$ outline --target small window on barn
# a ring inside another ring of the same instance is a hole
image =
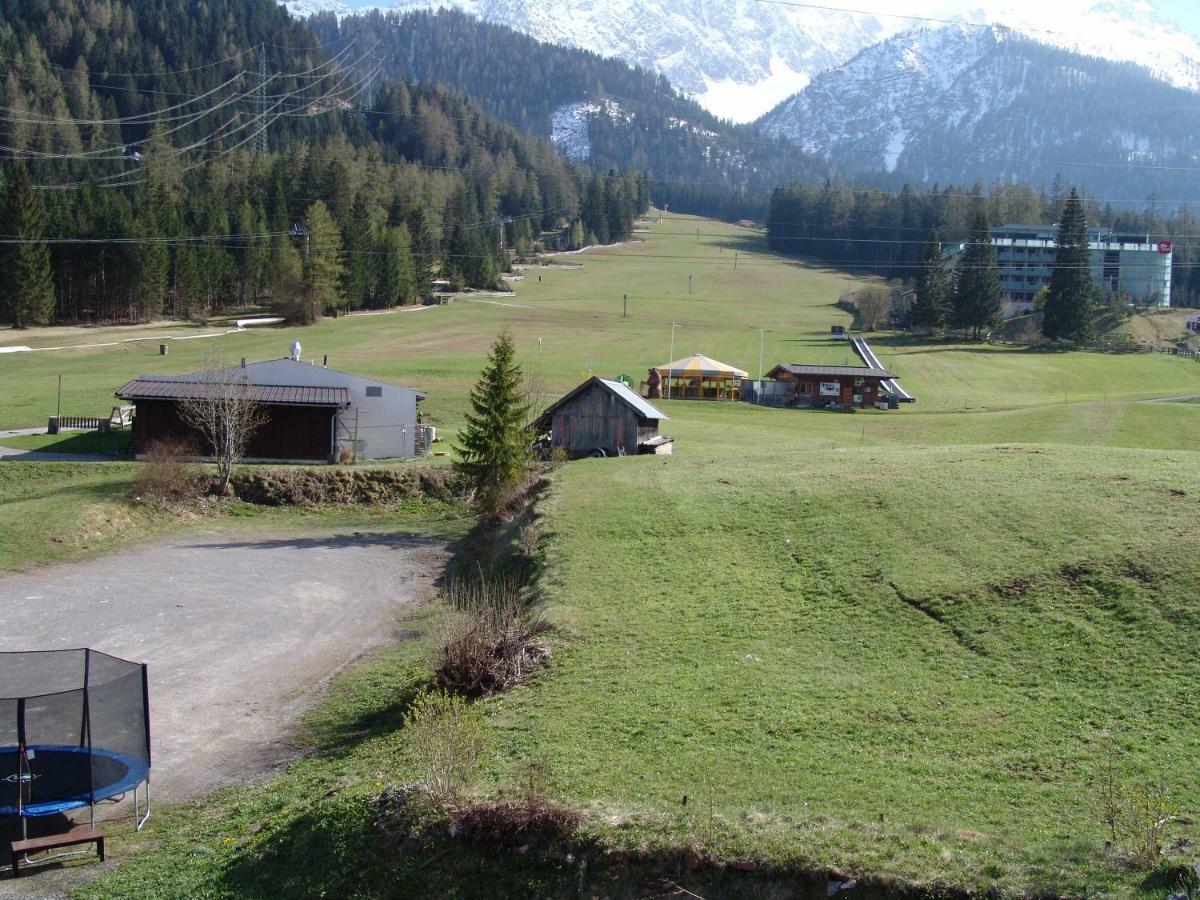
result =
[[[798,393],[809,393],[811,388],[811,384],[807,382],[801,382],[798,386]]]
[[[366,397],[382,397],[382,386],[366,386]]]

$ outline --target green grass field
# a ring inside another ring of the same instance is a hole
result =
[[[1097,782],[1110,763],[1124,785],[1162,784],[1180,814],[1200,815],[1194,763],[1200,741],[1196,526],[1200,505],[1200,404],[1142,402],[1149,397],[1200,395],[1200,364],[1164,354],[1102,354],[939,343],[879,334],[871,343],[919,402],[897,411],[844,413],[761,409],[741,404],[664,401],[674,456],[578,461],[559,470],[543,509],[545,610],[559,628],[553,664],[533,685],[486,704],[495,737],[484,785],[501,786],[520,759],[547,758],[559,794],[586,809],[615,845],[700,841],[723,855],[891,874],[928,882],[1076,896],[1165,896],[1163,884],[1103,853],[1105,830]],[[64,413],[107,412],[112,390],[134,374],[197,369],[209,347],[252,359],[283,355],[293,337],[329,365],[427,389],[428,420],[452,433],[496,330],[511,327],[525,362],[557,394],[592,372],[639,377],[666,358],[674,321],[676,357],[699,351],[756,373],[762,327],[765,369],[778,362],[844,362],[850,349],[826,336],[850,318],[832,305],[853,280],[766,254],[757,233],[673,215],[652,226],[646,243],[566,257],[577,269],[528,270],[514,297],[463,298],[448,306],[174,343],[164,359],[153,342],[0,357],[0,427],[40,424],[54,407],[57,374],[64,373]],[[361,815],[376,783],[406,776],[394,753],[394,694],[373,689],[378,668],[349,683],[370,740],[307,761],[275,785],[168,819],[163,844],[98,884],[99,895],[254,896],[305,853],[270,828],[248,835],[246,823],[275,816],[292,824],[312,814],[303,787],[350,781],[344,815]],[[80,470],[36,514],[66,517],[71,504],[114,495],[124,464]],[[345,873],[308,868],[313,894],[412,889],[412,880],[346,882]],[[112,339],[114,329],[3,336],[29,347]],[[1173,859],[1190,861],[1191,828],[1177,824],[1167,831]],[[192,326],[160,326],[146,334],[188,334]],[[346,834],[331,825],[328,839],[346,852]]]

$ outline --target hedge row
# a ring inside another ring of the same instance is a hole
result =
[[[423,497],[449,502],[462,494],[453,472],[449,468],[349,469],[322,468],[257,469],[235,473],[230,482],[235,495],[244,502],[270,506],[312,506],[328,504],[387,505]]]

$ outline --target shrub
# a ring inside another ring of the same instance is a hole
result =
[[[470,804],[459,809],[454,818],[464,839],[491,849],[505,849],[573,842],[582,824],[580,814],[540,795],[528,795],[516,800],[502,799]]]
[[[134,481],[133,492],[136,498],[156,506],[163,507],[193,499],[201,493],[203,480],[200,471],[189,461],[195,456],[195,447],[183,440],[158,440],[149,446]]]
[[[433,795],[443,800],[458,799],[469,785],[478,760],[486,745],[485,723],[480,712],[460,697],[440,692],[429,691],[419,695],[405,716],[403,734],[407,748],[425,783]]]
[[[445,614],[436,646],[434,666],[438,685],[446,690],[472,698],[486,697],[528,681],[550,656],[550,651],[537,637],[549,628],[543,619],[530,614],[521,596],[519,581],[514,578],[451,581],[445,590],[449,608]]]
[[[407,467],[399,469],[367,468],[362,469],[308,468],[295,467],[284,469],[259,468],[235,473],[230,482],[236,496],[244,502],[272,506],[310,506],[330,504],[389,505],[421,497],[445,501],[453,500],[459,494],[453,473],[449,468],[427,468]]]

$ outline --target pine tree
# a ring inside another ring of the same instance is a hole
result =
[[[430,224],[422,207],[416,206],[409,217],[409,230],[412,247],[414,278],[414,287],[417,297],[421,299],[430,297],[432,293],[432,268],[436,251],[435,238]]]
[[[981,210],[976,216],[970,235],[970,240],[958,263],[956,288],[952,298],[950,324],[964,331],[971,331],[973,338],[978,339],[982,331],[997,324],[1001,317],[1003,306],[995,249],[992,244],[986,213]]]
[[[1088,247],[1086,219],[1078,191],[1073,187],[1066,201],[1056,239],[1055,260],[1047,292],[1041,332],[1048,338],[1081,341],[1091,337],[1092,322],[1092,288],[1090,251]]]
[[[330,311],[339,307],[342,301],[341,285],[344,269],[342,261],[342,244],[340,232],[327,207],[322,201],[316,200],[307,210],[303,278],[305,285],[324,309]]]
[[[949,297],[948,277],[940,243],[936,230],[932,230],[925,246],[923,265],[915,282],[915,298],[909,312],[910,323],[913,327],[933,330],[945,324]]]
[[[51,272],[49,248],[41,241],[44,237],[44,214],[39,200],[33,191],[28,172],[23,163],[18,162],[13,165],[3,216],[0,220],[0,232],[22,242],[10,245],[3,261],[2,283],[4,311],[15,328],[48,323],[54,311],[54,287]]]
[[[460,435],[455,466],[474,487],[480,508],[486,513],[496,513],[507,490],[521,481],[529,454],[530,436],[526,427],[529,407],[523,393],[521,368],[517,362],[511,335],[505,330],[500,333],[490,351],[488,362],[470,396],[472,411],[466,415],[466,425]]]
[[[356,196],[343,232],[343,240],[345,257],[343,281],[343,293],[350,307],[360,308],[367,304],[372,294],[372,260],[369,252],[374,244],[370,219],[370,206],[364,193],[360,192]]]
[[[412,302],[415,298],[415,286],[413,270],[411,243],[407,226],[385,229],[376,251],[377,266],[374,303],[377,308],[387,308]]]

